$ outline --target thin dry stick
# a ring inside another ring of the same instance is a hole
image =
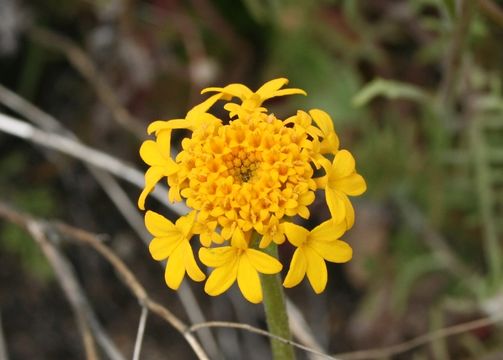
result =
[[[140,303],[144,304],[151,311],[165,320],[181,333],[193,348],[200,359],[208,359],[203,350],[191,333],[207,327],[223,327],[240,329],[265,336],[275,338],[280,341],[287,342],[298,348],[325,358],[350,360],[365,359],[376,359],[399,354],[441,338],[459,334],[494,324],[503,321],[503,313],[449,327],[425,334],[403,343],[387,347],[338,354],[331,356],[289,340],[274,336],[266,331],[246,324],[214,321],[197,324],[188,327],[165,307],[150,299],[142,286],[123,262],[107,247],[103,244],[97,236],[86,231],[61,223],[55,223],[53,228],[63,234],[82,243],[88,244],[105,258],[121,276],[125,284],[136,297]],[[0,203],[0,216],[24,227],[29,220],[26,215],[14,211]],[[193,347],[199,347],[201,354]]]
[[[90,172],[92,174],[119,211],[137,234],[147,246],[151,239],[150,235],[146,232],[142,217],[125,192],[114,178],[104,170],[95,167],[89,164],[85,164]],[[3,103],[13,110],[23,115],[30,121],[47,131],[57,133],[78,141],[77,137],[72,133],[63,127],[55,118],[41,110],[8,89],[0,85],[0,102]],[[192,323],[202,322],[206,321],[203,313],[190,287],[187,283],[183,283],[177,294]],[[200,333],[199,335],[204,346],[209,352],[214,357],[218,356],[218,348],[215,340],[209,330]],[[175,213],[186,212],[185,207],[178,205],[174,207]],[[169,204],[170,208],[173,208],[173,204]],[[167,198],[164,193],[163,198]]]
[[[94,235],[83,230],[61,223],[56,223],[55,227],[60,233],[86,244],[90,246],[99,253],[111,264],[122,279],[124,283],[136,297],[140,303],[147,307],[151,311],[165,320],[181,333],[197,355],[199,359],[208,359],[208,357],[198,342],[192,334],[186,334],[185,330],[188,326],[179,319],[167,309],[150,298],[143,287],[133,274],[116,254],[111,251],[108,247],[101,243],[99,239]]]
[[[473,10],[475,2],[472,0],[460,0],[459,15],[455,24],[446,59],[445,68],[442,82],[439,93],[440,102],[443,106],[447,105],[450,106],[452,101],[453,94],[457,83],[457,76],[463,60],[463,54],[465,45],[468,35],[469,28],[474,12]]]
[[[200,360],[210,360],[195,337],[190,333],[186,333],[187,325],[179,319],[166,308],[150,298],[143,287],[129,269],[115,253],[102,243],[99,237],[84,230],[76,228],[60,222],[53,224],[44,221],[45,228],[50,228],[71,239],[75,239],[77,243],[86,244],[90,246],[101,255],[110,263],[124,283],[137,299],[139,303],[146,307],[152,312],[161,317],[171,325],[184,337]],[[5,204],[0,203],[0,216],[27,229],[29,222],[36,222],[41,223],[41,221],[30,216],[13,210]],[[100,340],[99,335],[96,340]]]
[[[244,330],[253,333],[271,338],[290,345],[303,350],[307,352],[318,356],[327,359],[338,360],[337,356],[332,356],[290,340],[284,338],[273,334],[265,330],[246,324],[230,322],[220,321],[210,321],[205,323],[195,324],[186,330],[188,332],[195,332],[202,329],[207,328],[231,328]]]
[[[135,345],[133,355],[133,360],[139,360],[140,358],[141,347],[143,342],[144,332],[145,332],[146,322],[148,314],[148,309],[146,306],[142,306],[142,310],[139,323]]]
[[[487,317],[464,323],[441,329],[421,335],[408,341],[398,344],[392,346],[365,350],[345,353],[335,354],[343,360],[352,360],[375,359],[388,358],[394,355],[404,353],[422,345],[427,344],[439,339],[467,332],[473,330],[492,325],[503,321],[503,313],[501,313],[497,316]]]
[[[44,46],[64,53],[70,62],[94,89],[99,98],[112,112],[113,117],[117,123],[135,135],[139,138],[143,137],[145,133],[144,127],[139,120],[135,119],[129,112],[124,109],[112,88],[105,82],[104,77],[97,69],[92,61],[83,50],[69,39],[59,34],[57,34],[49,30],[38,27],[33,27],[30,32],[32,39]]]
[[[0,113],[0,130],[11,135],[27,140],[39,145],[64,153],[96,167],[107,171],[112,174],[133,184],[140,188],[144,187],[144,174],[126,163],[104,152],[94,149],[68,137],[43,131],[38,129],[27,123],[13,117]],[[187,213],[186,208],[183,204],[170,204],[166,196],[167,190],[164,186],[158,185],[156,190],[151,195],[168,207],[174,212],[180,215]]]
[[[497,5],[494,1],[490,0],[478,0],[478,5],[479,3],[480,8],[484,13],[486,15],[490,18],[500,26],[503,27],[503,9]]]
[[[8,354],[7,347],[4,335],[2,323],[1,312],[0,314],[0,360],[8,360]]]
[[[142,219],[138,212],[137,208],[132,203],[125,192],[114,177],[105,171],[88,164],[85,165],[126,220],[138,235],[143,239],[150,237],[147,233]],[[71,132],[62,126],[60,122],[49,114],[43,111],[10,90],[0,84],[0,102],[24,117],[29,121],[46,131],[64,135],[71,139],[78,141],[78,138]]]
[[[46,237],[42,225],[38,222],[34,220],[27,220],[24,225],[28,231],[38,244],[51,266],[61,287],[73,310],[83,341],[87,360],[97,360],[98,357],[89,322],[87,320],[90,306],[83,294],[81,290],[72,267],[68,262],[50,241]],[[111,356],[115,359],[124,359],[114,346]]]
[[[297,338],[300,343],[310,348],[318,351],[324,353],[324,349],[318,342],[314,336],[307,322],[303,316],[299,308],[286,296],[286,304],[289,321],[292,333],[296,339]]]

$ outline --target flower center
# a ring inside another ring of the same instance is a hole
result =
[[[237,149],[231,153],[224,156],[224,163],[229,173],[234,179],[235,182],[239,184],[244,183],[251,182],[255,175],[256,171],[258,167],[257,154],[253,152],[243,149]]]

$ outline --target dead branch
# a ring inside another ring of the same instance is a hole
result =
[[[191,333],[186,332],[187,325],[179,319],[166,308],[150,298],[143,287],[129,269],[116,254],[103,244],[97,236],[86,231],[61,223],[53,223],[45,222],[45,228],[50,228],[54,230],[77,243],[89,245],[109,262],[127,287],[137,299],[140,304],[165,320],[172,326],[184,337],[200,360],[210,360],[199,343]],[[4,204],[0,204],[0,216],[29,230],[28,226],[32,223],[41,223],[41,221],[30,216],[14,210]]]
[[[119,211],[139,237],[148,247],[151,237],[145,229],[142,217],[135,206],[131,201],[116,179],[106,171],[85,163],[86,166]],[[13,110],[24,116],[30,121],[47,131],[56,133],[78,141],[76,135],[63,127],[59,121],[0,84],[0,103],[3,103]],[[177,294],[191,322],[195,323],[207,321],[190,287],[187,283],[183,283]],[[218,348],[211,332],[209,330],[198,333],[204,346],[210,354],[214,357],[218,356]],[[166,203],[172,211],[178,214],[186,212],[186,208],[183,206]],[[160,193],[164,190],[161,186],[156,195],[163,197],[161,199],[166,200],[166,195]]]
[[[142,310],[139,323],[136,340],[135,343],[133,354],[133,360],[139,360],[140,358],[140,354],[146,325],[146,321],[148,314],[148,308],[144,306],[142,306]]]
[[[4,332],[2,324],[1,312],[0,314],[0,360],[8,360],[8,354],[6,341],[4,336]]]
[[[142,189],[144,185],[143,173],[134,168],[130,165],[108,154],[85,145],[68,137],[40,130],[27,123],[10,116],[0,113],[0,130],[11,135],[27,140],[44,147],[58,151],[71,156],[108,172],[135,185]],[[158,185],[156,190],[152,192],[152,196],[168,207],[176,213],[180,215],[186,213],[186,207],[182,204],[170,204],[167,199],[166,195],[167,191],[164,186]]]
[[[99,99],[111,110],[114,120],[121,126],[140,138],[145,137],[145,131],[144,127],[139,120],[133,117],[121,104],[114,91],[99,72],[94,63],[79,46],[69,39],[61,35],[40,27],[33,27],[29,33],[33,40],[46,47],[64,53],[70,62],[74,67],[86,80],[94,89]]]
[[[273,334],[265,330],[246,324],[232,322],[216,321],[204,322],[206,323],[195,324],[188,328],[186,332],[195,332],[202,329],[215,327],[218,328],[231,328],[244,330],[249,332],[268,337],[293,346],[320,357],[328,359],[337,360],[338,358],[324,353],[296,342],[284,338]]]
[[[440,339],[478,329],[501,322],[503,321],[503,313],[501,313],[497,316],[487,317],[437,330],[424,334],[402,343],[386,347],[337,354],[342,360],[353,360],[376,359],[386,358],[409,351],[419,346],[428,344]]]

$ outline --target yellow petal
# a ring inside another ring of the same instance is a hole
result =
[[[170,237],[179,236],[180,232],[175,226],[172,222],[163,216],[153,211],[148,210],[145,214],[145,224],[147,229],[150,233],[156,237]]]
[[[253,93],[249,88],[244,85],[236,83],[234,84],[230,84],[223,88],[216,87],[212,87],[204,89],[200,92],[203,94],[209,92],[219,92],[225,94],[232,95],[233,97],[237,97],[243,100],[248,97],[250,97]]]
[[[304,247],[304,253],[306,257],[307,263],[307,267],[306,271],[308,279],[313,289],[317,294],[321,293],[325,289],[327,281],[327,271],[325,262],[322,257],[309,247]]]
[[[296,224],[289,222],[284,222],[284,231],[290,243],[297,247],[301,246],[307,239],[309,235],[309,231],[302,227]]]
[[[149,251],[153,259],[158,261],[163,260],[169,257],[180,243],[182,239],[180,237],[172,242],[171,239],[163,238],[155,238],[150,242],[149,247]]]
[[[147,131],[148,134],[151,134],[160,130],[167,129],[171,129],[171,127],[169,125],[169,121],[162,120],[158,120],[153,122],[148,126]]]
[[[212,271],[207,280],[204,289],[206,293],[212,296],[216,296],[221,294],[231,287],[235,280],[236,280],[238,268],[236,259],[231,262],[225,265],[226,266],[219,267]]]
[[[356,173],[354,173],[346,177],[338,179],[331,183],[331,187],[332,186],[345,193],[348,195],[355,196],[360,195],[365,192],[367,188],[366,183],[362,176]]]
[[[192,108],[188,113],[188,116],[192,116],[193,114],[202,113],[206,113],[222,96],[222,94],[215,94],[210,97],[201,103]]]
[[[245,235],[241,229],[240,228],[236,228],[233,233],[231,241],[231,245],[236,248],[242,249],[246,249],[248,248],[248,244],[246,240]]]
[[[297,210],[297,214],[301,217],[305,219],[308,219],[310,215],[309,209],[305,206],[299,206],[299,208]]]
[[[248,257],[246,256],[241,256],[239,260],[238,270],[237,277],[238,285],[244,297],[249,301],[253,303],[259,303],[262,299],[262,290],[258,273],[256,269],[252,265]]]
[[[176,290],[178,289],[183,279],[185,274],[184,257],[184,252],[182,247],[178,247],[172,254],[169,258],[166,266],[165,275],[165,279],[166,283],[171,289]]]
[[[194,225],[196,217],[196,211],[192,211],[185,215],[178,218],[175,225],[180,232],[182,234],[186,237],[191,237],[192,235],[192,229]]]
[[[326,260],[331,262],[338,263],[344,263],[352,259],[352,249],[346,242],[338,240],[333,241],[328,241],[310,242],[308,246],[314,250],[322,257]]]
[[[276,95],[273,94],[283,86],[288,83],[288,79],[284,78],[278,78],[269,81],[260,87],[256,92],[256,94],[260,96],[261,99],[267,99],[272,97]]]
[[[293,287],[299,284],[305,276],[307,267],[307,262],[302,248],[297,248],[294,254],[291,261],[289,270],[287,274],[283,283],[283,287],[289,288]]]
[[[320,145],[320,153],[324,154],[328,153],[337,154],[339,148],[340,142],[338,137],[335,132],[334,132],[327,135]]]
[[[333,179],[338,179],[347,176],[351,174],[355,171],[355,161],[352,155],[349,151],[345,150],[340,150],[335,156],[329,176],[329,183]]]
[[[156,121],[150,124],[148,128],[147,127],[147,132],[150,134],[155,132],[157,134],[161,131],[165,130],[180,129],[185,129],[189,127],[190,123],[185,119],[171,119],[173,120],[163,121]]]
[[[151,167],[146,171],[145,176],[145,187],[140,195],[138,199],[138,206],[142,211],[146,208],[144,207],[146,198],[150,192],[154,189],[159,180],[165,176],[163,168],[159,167]]]
[[[255,269],[261,273],[268,274],[275,274],[281,271],[282,265],[277,259],[263,252],[253,249],[247,249],[244,256],[248,258],[249,262],[252,264]]]
[[[209,249],[207,248],[199,248],[199,258],[204,265],[211,267],[220,267],[233,261],[236,255],[236,250],[229,246],[214,248]]]
[[[346,223],[343,221],[336,223],[332,220],[327,220],[316,227],[312,230],[309,236],[309,241],[331,241],[339,239],[345,233],[346,229]]]
[[[290,88],[288,89],[284,89],[276,91],[273,96],[276,97],[290,95],[296,94],[307,95],[307,94],[304,90],[297,88]]]
[[[264,234],[261,239],[259,244],[259,248],[263,249],[269,246],[269,245],[273,239],[271,235],[269,234]]]
[[[309,111],[309,112],[316,124],[321,130],[324,134],[325,138],[329,134],[333,132],[334,132],[334,127],[333,122],[330,116],[324,111],[317,109],[313,109]]]
[[[331,214],[334,222],[338,224],[345,219],[346,215],[346,205],[345,200],[347,200],[347,196],[339,191],[333,189],[327,186],[325,189],[326,200]]]
[[[142,143],[140,150],[140,156],[145,163],[151,166],[161,165],[165,163],[166,159],[162,156],[158,145],[155,141],[151,140],[147,140]]]
[[[196,263],[192,249],[188,241],[185,241],[179,245],[183,247],[184,255],[184,266],[190,278],[195,281],[203,281],[206,277],[204,273],[200,269],[197,263]]]
[[[164,159],[171,159],[171,130],[163,130],[159,132],[158,132],[156,140],[159,150],[161,154]]]
[[[347,195],[344,199],[345,210],[346,216],[345,220],[346,222],[346,226],[348,230],[354,225],[355,219],[355,212],[353,207]]]

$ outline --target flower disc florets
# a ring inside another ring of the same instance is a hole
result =
[[[147,140],[140,150],[141,157],[150,167],[145,176],[146,184],[138,204],[143,210],[145,198],[159,180],[166,176],[170,187],[169,199],[173,201],[185,200],[188,207],[192,208],[190,226],[185,225],[186,242],[166,236],[166,245],[177,243],[187,247],[193,234],[198,234],[203,247],[199,253],[201,262],[216,268],[209,277],[205,290],[211,295],[217,295],[229,288],[236,279],[245,297],[252,302],[259,302],[262,298],[258,273],[278,273],[283,266],[276,259],[255,248],[266,248],[272,242],[280,245],[286,239],[300,249],[291,265],[285,286],[289,287],[301,281],[306,273],[316,292],[322,291],[326,284],[326,276],[316,280],[315,272],[326,273],[325,261],[344,262],[351,258],[351,248],[337,238],[354,223],[354,212],[347,195],[358,195],[365,191],[365,181],[355,170],[354,160],[348,151],[338,149],[339,141],[329,115],[320,110],[300,111],[285,120],[268,113],[261,103],[272,97],[295,94],[306,94],[302,89],[280,89],[287,83],[287,79],[274,79],[255,92],[240,84],[232,84],[224,88],[209,88],[204,91],[217,93],[191,110],[184,119],[153,122],[148,131],[156,135],[156,141]],[[310,215],[308,207],[315,200],[315,189],[325,189],[332,218],[318,227],[313,236],[302,233],[305,240],[294,239],[303,231],[310,232],[298,226],[285,228],[297,215],[307,220]],[[171,153],[171,132],[176,129],[192,130],[191,136],[183,139],[180,152],[173,159]],[[224,108],[229,111],[229,119],[219,119],[209,113],[209,109],[219,100],[228,100],[238,97],[242,104],[227,102]],[[159,259],[159,238],[152,221],[160,217],[148,216],[146,225],[156,238],[156,247],[151,249],[153,257]],[[192,264],[184,266],[195,281],[204,281]],[[253,243],[253,234],[261,235],[260,242]],[[191,258],[186,249],[175,253]],[[339,255],[322,252],[335,250]],[[167,255],[169,261],[181,262]],[[314,179],[314,173],[321,175]],[[177,227],[171,223],[168,228]]]

